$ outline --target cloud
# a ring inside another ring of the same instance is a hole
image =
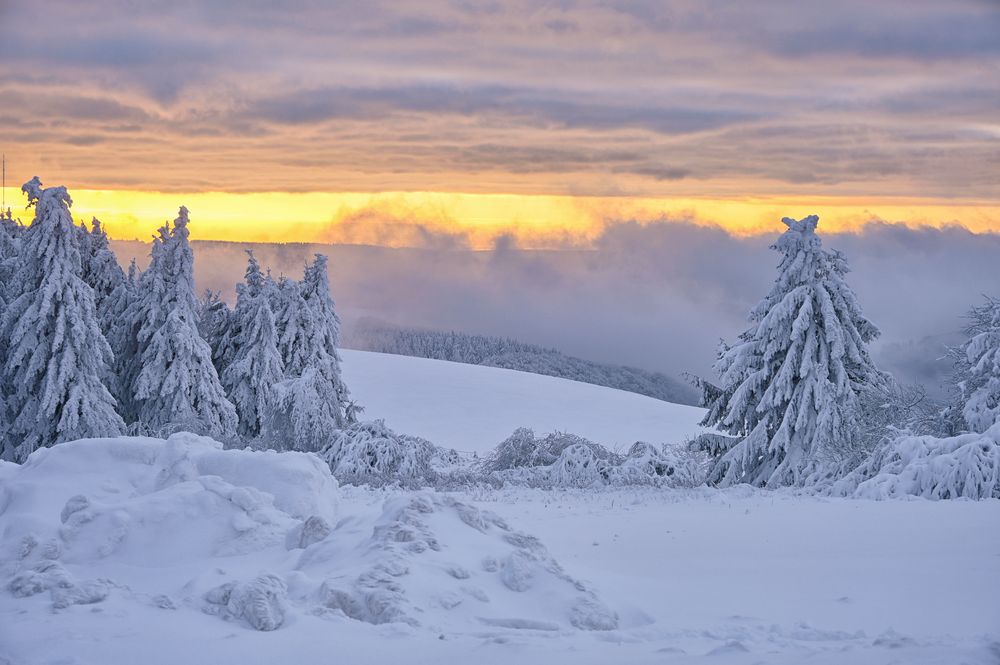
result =
[[[654,0],[475,3],[432,0],[416,5],[384,1],[326,3],[308,0],[283,4],[221,0],[150,7],[123,0],[0,4],[0,22],[15,27],[0,43],[0,105],[9,121],[0,125],[0,139],[13,163],[33,172],[46,163],[59,166],[58,177],[76,186],[235,191],[381,189],[655,195],[703,195],[724,189],[739,197],[795,191],[815,194],[1000,198],[996,178],[996,89],[990,85],[1000,59],[999,10],[994,3],[966,0],[809,3],[732,3]],[[43,40],[31,26],[46,26]],[[180,168],[190,158],[199,168]]]
[[[470,251],[447,239],[418,248],[295,244],[254,246],[258,258],[276,272],[297,276],[315,251],[330,254],[331,284],[345,325],[368,316],[400,324],[510,336],[601,361],[621,363],[677,374],[686,371],[709,376],[719,338],[732,341],[747,325],[746,314],[766,293],[774,279],[778,256],[767,248],[776,235],[739,238],[717,228],[692,225],[678,220],[652,224],[610,222],[592,249],[523,250],[507,236],[498,237],[491,251]],[[876,223],[856,234],[825,234],[824,246],[844,251],[853,269],[848,278],[868,316],[884,333],[872,348],[877,360],[905,382],[923,382],[938,396],[949,368],[943,358],[945,345],[959,340],[963,313],[985,293],[1000,294],[1000,277],[995,260],[1000,254],[1000,234],[974,234],[960,228],[914,229]],[[195,243],[197,282],[232,297],[233,285],[243,274],[245,258],[242,243]],[[147,251],[140,243],[115,243],[121,259]]]
[[[472,116],[480,114],[518,118],[530,124],[556,125],[568,128],[613,129],[641,128],[664,134],[681,134],[714,129],[759,118],[761,113],[737,109],[719,109],[707,107],[653,104],[640,98],[611,103],[603,96],[562,93],[562,97],[534,90],[499,86],[427,84],[376,88],[333,87],[280,93],[253,101],[244,112],[247,118],[287,124],[316,123],[343,118],[387,118],[395,114],[410,112]]]
[[[399,205],[387,206],[373,205],[341,214],[318,234],[317,240],[321,243],[363,245],[425,249],[470,249],[470,238],[466,232],[449,230],[448,218],[425,219],[420,212],[413,210],[401,210]]]

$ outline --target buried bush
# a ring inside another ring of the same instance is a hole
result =
[[[498,445],[481,465],[481,471],[488,473],[523,468],[546,467],[556,463],[563,451],[572,446],[581,446],[589,449],[596,459],[611,459],[614,454],[597,444],[576,435],[560,432],[553,432],[539,439],[530,428],[518,428],[512,435]]]
[[[428,441],[418,437],[396,433],[387,427],[382,419],[365,422],[355,423],[335,432],[331,440],[318,454],[329,464],[333,474],[339,481],[350,484],[380,486],[399,484],[406,487],[433,486],[438,479],[438,473],[432,468],[432,460],[438,453],[438,449]]]
[[[639,485],[673,487],[689,487],[699,485],[704,481],[708,457],[704,452],[636,442],[625,456],[575,435],[557,432],[539,438],[529,429],[521,428],[500,444],[481,465],[479,476],[482,480],[496,486],[515,485],[549,488],[577,488]]]
[[[969,433],[947,438],[905,435],[886,440],[864,463],[833,485],[832,493],[860,498],[881,499],[910,495],[933,499],[969,498],[974,499],[1000,498],[1000,422],[983,433]]]

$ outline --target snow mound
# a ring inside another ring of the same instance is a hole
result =
[[[313,579],[323,579],[314,597],[319,601],[318,614],[329,613],[372,624],[395,622],[453,632],[480,631],[484,625],[503,628],[559,630],[610,630],[618,627],[618,616],[601,602],[592,590],[566,573],[537,538],[514,530],[500,517],[445,495],[427,492],[388,499],[369,534],[361,540],[351,536],[358,526],[337,528],[328,539],[306,549],[296,569]]]
[[[903,436],[887,441],[863,464],[834,485],[833,492],[838,495],[872,499],[883,499],[911,495],[935,500],[961,498],[979,499],[1000,498],[1000,422],[981,434],[972,433],[946,438],[927,436]]]
[[[116,560],[145,565],[157,562],[188,560],[252,552],[283,542],[287,531],[300,521],[314,514],[332,520],[336,513],[337,486],[320,461],[311,455],[225,450],[215,440],[179,432],[168,439],[128,438],[80,440],[37,451],[21,467],[7,466],[0,469],[3,524],[1,554],[6,555],[21,542],[39,542],[57,552],[62,562],[87,562],[115,555]]]
[[[207,613],[217,613],[228,619],[244,620],[251,628],[262,631],[270,631],[279,628],[284,622],[287,609],[287,587],[284,581],[275,575],[266,574],[258,577],[251,582],[229,582],[214,588],[205,595],[205,600],[211,605],[205,609]]]
[[[109,603],[115,612],[171,610],[260,631],[276,631],[299,619],[402,624],[408,628],[476,634],[486,630],[612,630],[618,618],[585,584],[569,576],[535,537],[516,531],[496,515],[436,493],[388,493],[384,504],[357,505],[346,516],[337,509],[341,491],[323,460],[311,453],[229,450],[210,439],[181,432],[166,440],[135,438],[81,440],[37,451],[22,465],[0,463],[0,603],[23,602],[26,612],[73,614],[75,606]],[[363,449],[383,451],[376,436]]]

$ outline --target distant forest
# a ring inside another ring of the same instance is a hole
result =
[[[447,332],[403,327],[369,319],[358,322],[345,341],[344,346],[361,350],[451,361],[516,370],[563,378],[627,391],[674,403],[697,405],[698,391],[680,380],[658,372],[652,372],[632,367],[604,364],[566,355],[556,349],[529,344],[510,338],[480,335],[451,331]]]

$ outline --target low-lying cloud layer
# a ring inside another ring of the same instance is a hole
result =
[[[720,229],[675,222],[642,225],[624,222],[609,224],[592,249],[523,250],[502,236],[490,251],[473,251],[456,244],[453,238],[431,239],[423,249],[341,245],[255,244],[256,255],[275,272],[296,276],[314,251],[330,254],[331,285],[346,326],[365,316],[400,324],[509,336],[550,346],[583,357],[675,373],[687,371],[708,375],[720,337],[731,341],[746,327],[745,314],[768,291],[779,256],[767,248],[775,236],[735,237]],[[1000,234],[973,234],[961,228],[915,229],[873,223],[860,234],[824,235],[824,245],[844,251],[854,269],[849,278],[868,316],[884,331],[874,350],[879,361],[906,382],[921,382],[937,392],[949,366],[942,358],[946,344],[958,340],[964,311],[984,294],[1000,294],[1000,274],[995,265],[1000,252]],[[241,278],[246,263],[242,243],[195,243],[198,284],[232,297],[234,283]],[[117,243],[120,256],[144,255],[146,248],[137,243]]]

